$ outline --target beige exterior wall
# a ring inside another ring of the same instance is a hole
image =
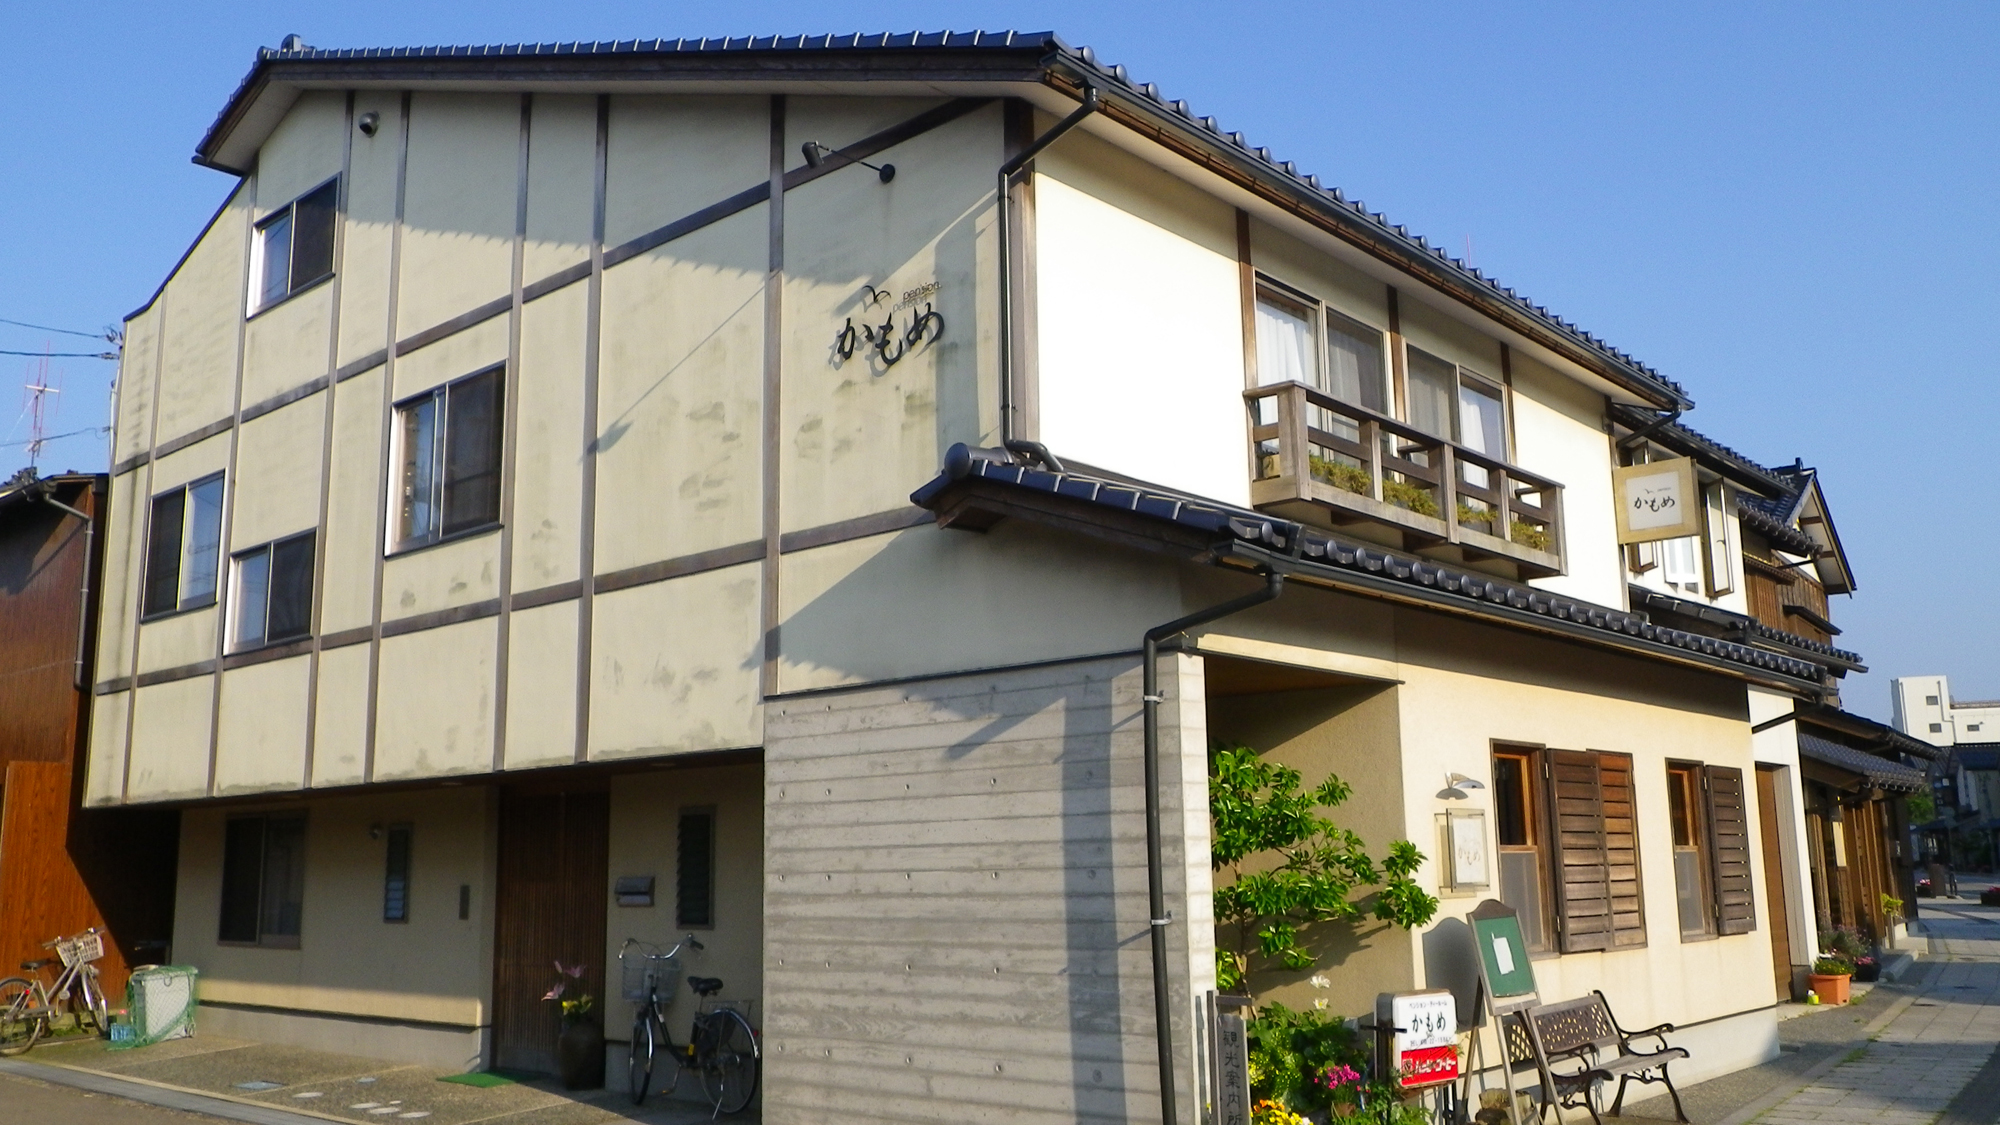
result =
[[[1137,663],[1128,657],[788,698],[772,704],[765,773],[765,1122],[958,1121],[972,1108],[1018,1121],[1144,1121],[1159,1115],[1150,969]],[[1207,851],[1200,664],[1191,657],[1168,657],[1162,675],[1167,875],[1177,923],[1168,930],[1172,978],[1198,997],[1213,985],[1207,864],[1189,859]],[[1176,990],[1176,1041],[1183,1078],[1193,1073],[1192,1000]],[[1197,1105],[1198,1091],[1182,1089],[1181,1105]]]

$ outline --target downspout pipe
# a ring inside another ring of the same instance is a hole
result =
[[[1001,445],[1009,450],[1040,455],[1045,452],[1035,445],[1017,450],[1013,411],[1013,358],[1014,316],[1011,267],[1013,246],[1008,195],[1013,178],[1040,153],[1099,108],[1099,92],[1095,86],[1086,83],[1080,107],[999,167],[997,174],[997,225],[1000,249],[1000,299],[999,381]]]
[[[54,498],[54,484],[43,482],[38,485],[38,497],[45,503],[81,520],[84,527],[84,563],[80,591],[80,601],[73,683],[79,690],[87,688],[85,662],[88,624],[92,592],[91,578],[94,543],[95,519],[83,512]]]
[[[1167,956],[1166,930],[1172,921],[1165,904],[1160,794],[1159,706],[1162,701],[1158,680],[1157,658],[1160,643],[1183,632],[1277,599],[1283,591],[1285,575],[1274,569],[1265,573],[1266,585],[1262,589],[1153,628],[1144,634],[1142,649],[1145,814],[1146,818],[1150,932],[1162,1125],[1178,1125],[1171,1020],[1172,1013]]]

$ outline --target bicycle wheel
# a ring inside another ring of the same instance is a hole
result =
[[[703,1061],[702,1074],[705,1091],[720,1113],[734,1114],[746,1108],[756,1093],[760,1070],[759,1047],[755,1033],[745,1018],[733,1009],[720,1009],[710,1015],[708,1047],[709,1052]]]
[[[108,1001],[102,990],[97,974],[94,969],[77,979],[70,1000],[80,1030],[88,1030],[100,1037],[108,1036],[110,1031]]]
[[[641,1008],[635,1017],[629,1044],[628,1071],[629,1092],[634,1106],[643,1104],[651,1079],[655,1050],[654,1021],[646,1008]]]
[[[16,1055],[26,1051],[47,1032],[46,1001],[38,984],[24,978],[15,977],[0,980],[0,1056]]]

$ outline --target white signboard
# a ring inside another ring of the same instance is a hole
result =
[[[1680,458],[1614,468],[1613,481],[1617,512],[1618,543],[1626,544],[1673,539],[1700,534],[1702,527],[1701,503],[1691,459]]]
[[[1490,884],[1484,810],[1451,810],[1446,816],[1452,888],[1456,890],[1483,888]]]
[[[1449,989],[1429,991],[1393,994],[1390,1005],[1393,1033],[1390,1070],[1400,1088],[1411,1089],[1449,1082],[1460,1076],[1456,1020],[1456,1001]]]

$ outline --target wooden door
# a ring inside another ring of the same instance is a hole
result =
[[[1793,995],[1793,976],[1789,938],[1789,923],[1779,822],[1775,768],[1758,767],[1757,772],[1757,789],[1760,817],[1761,841],[1769,937],[1772,949],[1774,978],[1777,998],[1789,1001]]]
[[[555,1042],[561,1026],[557,1004],[542,999],[556,980],[555,963],[585,966],[585,990],[596,1000],[601,1018],[605,999],[605,954],[608,869],[608,796],[605,792],[567,793],[525,792],[508,789],[501,796],[496,921],[492,1065],[503,1069],[555,1072]]]

